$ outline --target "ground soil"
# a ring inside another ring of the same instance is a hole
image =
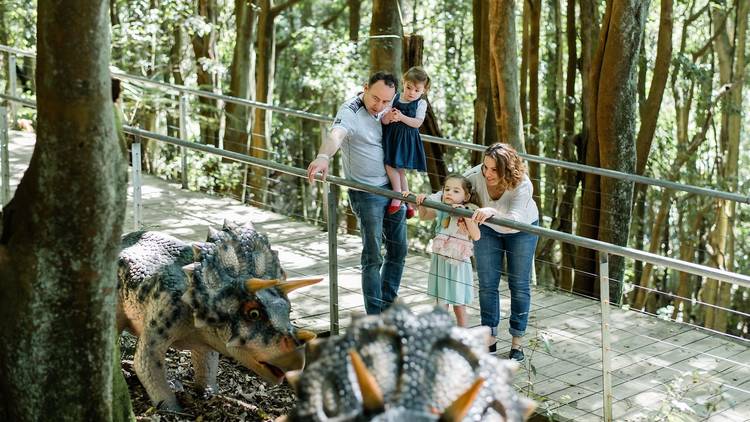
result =
[[[193,388],[193,373],[189,351],[178,351],[170,349],[167,355],[168,379],[172,380],[173,388],[183,409],[180,413],[157,410],[151,402],[133,370],[132,362],[136,339],[124,333],[121,340],[122,369],[128,384],[134,412],[138,421],[162,421],[166,422],[181,421],[274,421],[278,416],[287,414],[297,401],[294,392],[287,383],[273,387],[261,380],[250,371],[228,358],[221,356],[219,365],[218,378],[219,392],[211,397],[203,397],[203,393]]]

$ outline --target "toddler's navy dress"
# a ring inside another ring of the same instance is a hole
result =
[[[394,122],[387,125],[382,125],[383,129],[383,139],[384,163],[394,168],[419,170],[418,171],[426,172],[426,161],[424,147],[419,133],[419,129],[409,126],[402,122]],[[393,99],[393,107],[399,109],[402,114],[408,117],[415,118],[420,99],[408,103],[403,103],[399,101],[400,93]]]

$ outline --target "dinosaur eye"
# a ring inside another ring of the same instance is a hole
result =
[[[257,302],[249,302],[244,305],[243,310],[244,317],[248,320],[254,321],[261,319],[262,313],[258,306]]]

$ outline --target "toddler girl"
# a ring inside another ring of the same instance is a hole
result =
[[[465,306],[473,301],[473,279],[470,258],[473,254],[473,241],[480,239],[480,231],[477,223],[471,219],[453,216],[445,212],[421,206],[426,197],[425,193],[416,196],[420,219],[426,220],[437,219],[436,235],[432,243],[432,257],[428,280],[428,294],[436,296],[438,304],[452,305],[458,326],[466,327],[466,317]],[[476,205],[472,204],[472,186],[470,181],[460,174],[449,174],[446,179],[442,194],[442,202],[456,208],[461,207],[476,210]]]
[[[411,169],[426,172],[426,162],[424,149],[419,132],[419,128],[423,123],[428,103],[420,97],[426,93],[430,86],[430,79],[426,72],[420,67],[412,67],[403,76],[403,91],[394,97],[392,108],[384,114],[382,119],[383,127],[383,140],[384,160],[387,174],[393,190],[399,192],[409,191],[405,175],[405,169]],[[401,209],[401,200],[393,199],[388,208],[388,214],[394,214]],[[407,218],[414,217],[414,209],[407,203]]]

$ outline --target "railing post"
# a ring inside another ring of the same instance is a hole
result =
[[[142,176],[141,167],[141,145],[139,136],[135,136],[131,147],[132,151],[132,180],[133,192],[132,196],[133,206],[133,216],[134,230],[140,230],[142,227],[142,184],[141,180]]]
[[[603,417],[606,422],[612,421],[612,403],[613,399],[612,388],[610,352],[611,352],[610,337],[610,312],[609,279],[608,269],[609,263],[609,258],[607,252],[599,251],[600,291],[601,314],[602,350],[603,399]]]
[[[10,200],[9,173],[9,129],[7,115],[7,109],[0,105],[0,167],[2,171],[0,193],[0,209],[4,208]]]
[[[326,187],[326,194],[328,206],[328,218],[327,222],[329,250],[329,277],[330,329],[331,335],[339,335],[339,306],[338,302],[337,253],[337,201],[335,187],[332,183],[325,183]]]
[[[8,92],[9,96],[15,97],[17,93],[16,90],[17,75],[16,72],[16,58],[14,54],[8,52],[8,75],[9,79],[8,84]],[[8,101],[9,111],[9,117],[10,115],[9,123],[12,127],[16,122],[16,111],[17,107],[14,101]]]
[[[181,91],[179,97],[179,129],[180,137],[183,141],[187,141],[187,94]],[[180,147],[181,157],[181,175],[182,189],[188,189],[187,160],[187,151],[186,147]]]

